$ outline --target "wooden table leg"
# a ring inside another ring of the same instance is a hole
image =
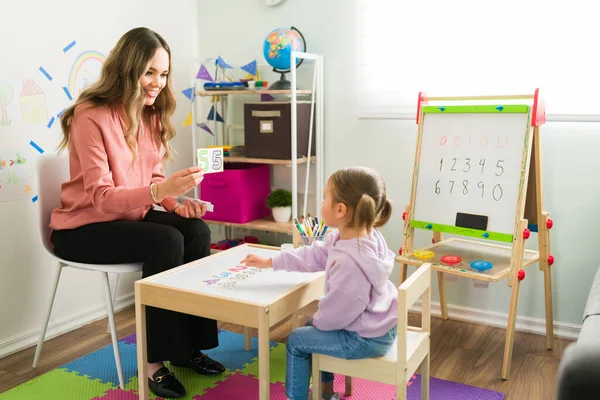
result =
[[[252,341],[251,328],[247,327],[244,327],[244,350],[248,351],[251,350],[252,345]]]
[[[148,389],[147,350],[146,327],[146,305],[141,304],[140,295],[140,288],[139,284],[135,284],[135,303],[136,325],[136,333],[137,351],[139,398],[141,400],[148,400]]]
[[[269,315],[268,316],[269,310],[266,306],[259,309],[258,322],[258,352],[259,374],[259,400],[270,400],[270,360]]]

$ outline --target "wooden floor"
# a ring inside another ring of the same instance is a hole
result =
[[[571,341],[556,338],[555,349],[551,351],[545,350],[545,338],[534,334],[516,333],[511,378],[505,382],[500,378],[504,341],[504,330],[477,324],[432,318],[431,353],[431,376],[443,379],[507,393],[507,400],[548,400],[554,398],[556,370],[564,349]],[[44,345],[38,368],[34,371],[31,367],[36,347],[29,348],[0,359],[0,394],[20,384],[78,358],[110,343],[110,335],[106,333],[107,318],[47,341]],[[120,338],[135,332],[135,317],[133,307],[118,313],[115,317]],[[287,321],[272,329],[271,338],[276,341],[284,342],[291,329],[291,324]],[[229,324],[220,324],[221,328],[242,333],[242,327]],[[418,323],[420,315],[411,315],[412,323]]]

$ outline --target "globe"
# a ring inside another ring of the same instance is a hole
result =
[[[286,80],[285,73],[289,72],[291,68],[290,61],[291,51],[306,52],[306,43],[302,34],[297,28],[293,27],[290,28],[278,28],[270,32],[265,39],[263,46],[263,53],[266,60],[275,72],[281,73],[280,80],[271,85],[270,89],[290,89],[290,82]],[[302,65],[302,60],[297,61],[297,66]]]

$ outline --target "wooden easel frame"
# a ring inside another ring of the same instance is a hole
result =
[[[506,278],[511,291],[501,379],[507,380],[510,375],[520,282],[525,276],[524,268],[537,262],[540,270],[544,272],[544,281],[546,328],[546,349],[553,349],[553,315],[551,269],[554,260],[550,253],[550,238],[549,231],[552,225],[548,212],[544,211],[543,196],[542,154],[541,148],[540,125],[545,124],[545,109],[543,100],[539,95],[539,89],[535,89],[535,94],[484,96],[448,97],[427,97],[425,93],[419,93],[419,97],[416,122],[418,126],[418,132],[415,161],[410,202],[403,213],[404,225],[403,243],[400,254],[395,260],[400,263],[400,282],[406,280],[408,264],[417,267],[428,261],[437,272],[441,312],[442,319],[448,319],[447,301],[443,274],[447,273],[480,280],[495,282]],[[521,192],[526,194],[518,199],[513,240],[510,246],[453,238],[445,240],[441,232],[433,232],[433,244],[420,250],[442,249],[446,246],[468,246],[471,253],[481,250],[484,257],[486,249],[502,254],[497,256],[501,268],[491,275],[445,266],[434,260],[425,261],[417,259],[413,253],[414,233],[416,229],[409,224],[413,219],[420,158],[424,116],[422,106],[430,101],[500,101],[521,100],[534,100],[529,116],[528,130],[521,163],[522,171]],[[531,231],[538,232],[538,251],[525,250],[525,242]]]

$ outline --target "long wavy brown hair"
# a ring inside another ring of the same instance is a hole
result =
[[[126,131],[124,137],[129,148],[136,160],[136,136],[142,121],[144,110],[145,94],[139,82],[146,70],[157,49],[162,48],[168,53],[170,69],[171,63],[171,51],[165,40],[157,33],[147,28],[139,27],[129,31],[122,36],[110,53],[102,67],[100,79],[94,84],[82,92],[74,104],[61,115],[61,123],[63,136],[59,148],[59,152],[69,147],[71,126],[76,107],[82,105],[91,107],[105,105],[114,106],[122,102],[124,108]],[[159,133],[155,128],[152,132],[157,141],[161,142],[165,149],[163,161],[172,157],[169,143],[176,133],[170,119],[175,110],[176,100],[172,89],[171,70],[167,76],[166,85],[159,94],[154,103],[154,108],[151,112],[159,116],[161,128]]]

